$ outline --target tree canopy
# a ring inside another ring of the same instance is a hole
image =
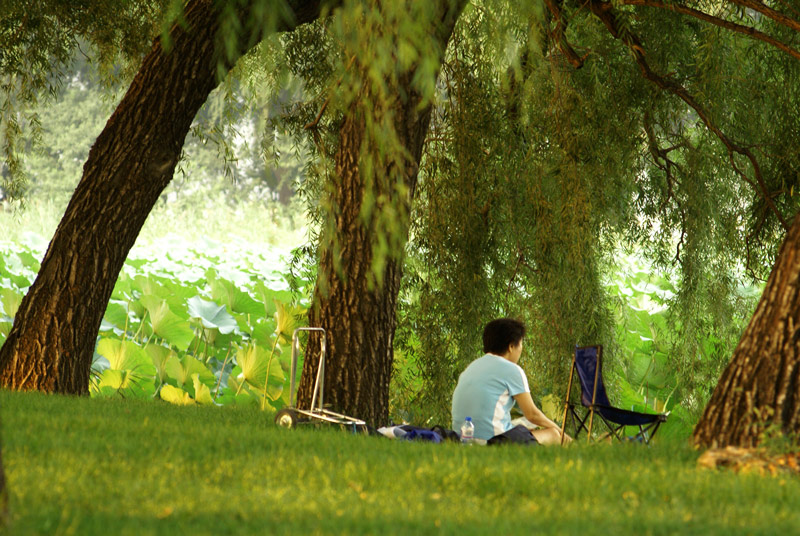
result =
[[[620,251],[637,247],[659,270],[676,275],[678,291],[669,299],[671,338],[659,353],[678,374],[663,397],[671,396],[698,412],[703,408],[754,304],[745,291],[746,283],[766,279],[787,224],[798,209],[794,189],[798,174],[797,105],[786,92],[798,75],[795,53],[780,43],[789,42],[793,31],[779,20],[730,2],[710,12],[649,2],[533,5],[529,10],[502,2],[472,2],[461,17],[438,79],[432,124],[423,156],[404,284],[399,346],[421,356],[423,412],[444,416],[457,373],[473,358],[482,323],[496,315],[523,316],[534,329],[529,369],[539,387],[560,391],[567,369],[563,363],[573,344],[614,340],[613,300],[604,283]],[[293,109],[281,122],[312,144],[322,165],[335,143],[336,113],[317,116],[350,58],[334,52],[336,40],[320,22],[317,27],[283,37],[291,70],[322,96]],[[326,55],[315,62],[291,53],[307,42]],[[321,186],[307,188],[315,205]]]
[[[20,188],[24,187],[25,177],[21,161],[24,154],[40,135],[38,116],[30,111],[31,105],[50,99],[58,94],[72,68],[76,50],[91,60],[102,74],[105,81],[110,84],[118,80],[129,80],[138,65],[140,59],[160,30],[167,6],[167,0],[117,2],[104,0],[74,2],[58,0],[32,3],[19,0],[7,0],[3,4],[0,26],[0,128],[3,132],[1,149],[4,165],[2,186],[15,198],[20,197]]]

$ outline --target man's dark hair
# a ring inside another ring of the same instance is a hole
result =
[[[517,320],[509,318],[499,318],[490,322],[485,326],[483,334],[483,352],[501,355],[505,353],[510,345],[515,345],[525,337],[525,327],[523,323]]]

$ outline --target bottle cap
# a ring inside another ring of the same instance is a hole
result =
[[[468,421],[472,421],[471,417],[467,416],[465,420]]]

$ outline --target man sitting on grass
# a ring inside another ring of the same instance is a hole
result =
[[[453,428],[458,432],[466,418],[471,417],[475,427],[474,437],[479,440],[489,440],[501,436],[508,441],[524,443],[561,444],[560,427],[541,412],[533,402],[525,373],[518,364],[522,351],[522,340],[525,334],[525,327],[521,322],[506,317],[490,321],[484,329],[483,342],[485,355],[472,362],[461,374],[453,396],[452,411]],[[528,422],[539,427],[530,431],[524,425],[512,426],[510,411],[516,401]],[[564,442],[572,441],[570,437],[565,435]]]

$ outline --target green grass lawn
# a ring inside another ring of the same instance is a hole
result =
[[[648,448],[637,445],[579,445],[568,448],[470,447],[409,443],[325,429],[282,430],[272,424],[271,415],[252,409],[193,407],[184,408],[150,401],[77,398],[0,391],[3,455],[10,494],[11,523],[8,534],[170,534],[415,534],[419,533],[550,534],[796,534],[800,527],[800,477],[744,475],[696,468],[697,453],[685,445],[661,443]]]

